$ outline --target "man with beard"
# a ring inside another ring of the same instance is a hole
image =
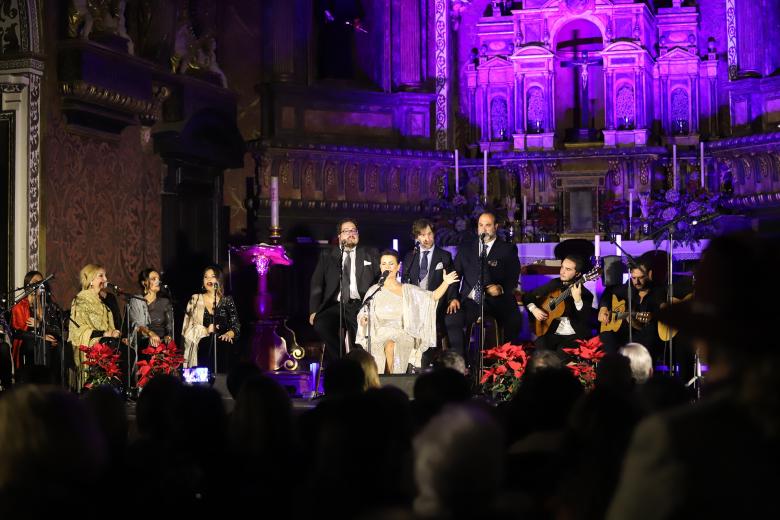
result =
[[[497,239],[495,217],[492,213],[484,212],[479,216],[477,232],[481,240],[467,242],[459,246],[454,266],[462,280],[459,295],[449,301],[445,321],[451,349],[468,359],[463,333],[480,317],[480,302],[483,297],[485,314],[495,318],[499,326],[503,327],[503,341],[511,342],[516,340],[521,328],[521,317],[513,294],[518,282],[520,267],[516,246]],[[481,289],[480,278],[480,252],[483,247],[485,251],[484,284]]]
[[[554,319],[545,333],[537,338],[535,344],[540,348],[552,350],[576,347],[576,339],[590,339],[593,295],[589,290],[583,287],[582,280],[578,279],[584,271],[584,262],[581,257],[574,255],[567,255],[562,261],[558,279],[554,279],[539,287],[523,295],[523,302],[531,316],[538,321],[548,320],[548,312],[539,306],[544,298],[558,291],[563,291],[570,288],[570,293],[561,303],[564,307],[563,314],[560,318]]]
[[[415,248],[406,254],[403,261],[403,282],[419,286],[423,289],[431,291],[435,290],[443,282],[443,273],[452,271],[453,260],[451,254],[440,247],[436,247],[434,241],[434,225],[429,219],[418,219],[412,223],[412,236],[417,244]],[[446,295],[439,300],[437,310],[437,338],[443,338],[446,333],[446,328],[444,323],[445,313],[448,303],[457,297],[458,285],[454,284],[449,287]],[[436,349],[428,349],[423,355],[423,367],[429,366]]]
[[[658,326],[657,315],[661,307],[666,301],[666,291],[662,288],[656,287],[653,283],[653,273],[650,262],[641,258],[630,269],[630,285],[625,284],[614,288],[612,292],[605,292],[599,305],[598,321],[603,325],[607,325],[616,318],[615,311],[628,312],[628,291],[630,286],[632,301],[632,307],[631,311],[634,318],[630,320],[633,328],[631,341],[629,338],[629,320],[627,315],[617,331],[602,332],[600,336],[607,352],[616,352],[618,348],[630,342],[639,343],[648,349],[655,360],[661,359],[662,355],[663,343],[658,335]]]
[[[343,332],[339,330],[340,306],[343,310],[343,326],[349,332],[349,345],[354,347],[357,324],[357,314],[360,309],[367,290],[376,283],[380,274],[377,250],[359,245],[359,233],[356,219],[347,218],[340,221],[337,226],[339,245],[322,251],[311,280],[310,301],[310,322],[326,345],[325,360],[326,364],[340,358],[344,344]]]

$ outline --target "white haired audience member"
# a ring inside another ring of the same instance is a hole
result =
[[[619,349],[619,353],[629,359],[632,377],[636,384],[644,384],[649,380],[653,373],[652,359],[650,354],[646,347],[639,343],[629,343]]]

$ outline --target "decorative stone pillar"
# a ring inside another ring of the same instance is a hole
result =
[[[525,127],[526,122],[525,113],[525,74],[520,74],[519,79],[516,75],[515,88],[515,111],[516,115],[515,122],[515,129],[516,133],[524,134],[526,132]]]
[[[645,128],[646,124],[645,106],[644,99],[645,90],[644,87],[644,78],[641,72],[641,69],[636,69],[635,74],[635,128],[640,129]]]
[[[435,0],[434,9],[435,64],[435,105],[436,109],[435,122],[435,145],[437,150],[444,150],[448,148],[449,104],[449,71],[449,25],[450,21],[449,12],[449,0]]]
[[[690,113],[691,113],[689,125],[691,134],[697,134],[699,131],[699,98],[698,94],[699,88],[698,76],[690,76]]]
[[[737,44],[739,67],[739,72],[755,75],[760,75],[763,68],[763,55],[760,51],[765,43],[762,39],[762,2],[755,0],[736,0],[736,18]]]
[[[417,0],[393,0],[393,6],[394,34],[393,39],[396,44],[396,50],[393,54],[394,58],[394,87],[399,88],[420,88],[422,81],[422,68],[421,15],[421,3]]]
[[[608,130],[614,130],[615,127],[614,122],[614,108],[615,98],[613,90],[614,90],[614,72],[610,70],[607,72],[606,81],[605,98],[606,96],[605,105],[605,111],[606,125]]]

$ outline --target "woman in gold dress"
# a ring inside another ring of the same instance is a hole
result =
[[[106,338],[120,338],[120,331],[116,329],[112,313],[100,298],[100,291],[106,287],[108,282],[105,269],[101,265],[89,264],[81,269],[80,274],[81,290],[74,299],[71,306],[69,329],[69,340],[73,347],[74,359],[76,367],[76,380],[73,381],[77,390],[82,388],[84,383],[86,368],[83,364],[84,354],[78,348],[82,346],[91,346]]]
[[[382,289],[376,292],[378,285],[373,286],[366,292],[366,299],[373,295],[372,301],[361,310],[357,338],[356,342],[362,344],[375,359],[380,373],[406,373],[411,369],[421,367],[422,352],[436,345],[436,303],[444,294],[448,286],[459,281],[457,272],[444,273],[442,284],[433,291],[426,291],[414,285],[400,283],[397,278],[400,267],[399,254],[393,250],[384,250],[380,256],[380,270],[388,273]]]

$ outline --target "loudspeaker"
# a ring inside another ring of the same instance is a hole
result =
[[[418,375],[416,374],[381,374],[379,376],[380,382],[382,386],[393,386],[398,388],[404,392],[409,398],[413,397],[414,384]]]
[[[622,257],[614,255],[603,256],[602,259],[603,262],[602,281],[605,287],[623,284],[623,276],[626,272],[626,268],[622,261]]]

